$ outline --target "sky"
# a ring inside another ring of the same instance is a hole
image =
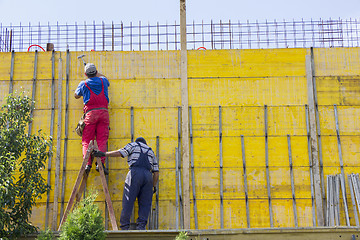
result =
[[[100,23],[104,20],[104,23],[118,23],[122,22],[126,24],[131,22],[136,23],[141,22],[147,24],[179,22],[180,16],[179,10],[180,0],[86,0],[84,1],[72,0],[0,0],[0,7],[2,11],[0,17],[0,23],[4,26],[32,23],[31,25],[40,23],[42,25],[50,24],[81,23],[87,22],[88,23]],[[208,22],[212,20],[216,22],[221,21],[256,21],[263,22],[266,20],[307,20],[330,19],[345,19],[354,18],[359,19],[360,15],[360,0],[297,0],[299,1],[288,0],[186,0],[187,14],[187,22]]]

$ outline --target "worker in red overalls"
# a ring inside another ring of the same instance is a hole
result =
[[[81,81],[75,91],[75,99],[79,99],[82,95],[84,104],[83,110],[85,115],[85,125],[82,136],[83,156],[84,158],[90,141],[96,139],[100,151],[106,152],[107,148],[107,143],[109,135],[109,119],[108,106],[109,100],[108,93],[109,81],[105,76],[98,72],[94,64],[92,63],[87,63],[84,69],[85,75],[89,78],[84,81]],[[91,170],[92,160],[90,156],[85,169],[87,173]],[[105,157],[101,158],[105,173],[107,176],[108,172],[104,165]],[[96,170],[99,171],[98,166],[96,166]]]

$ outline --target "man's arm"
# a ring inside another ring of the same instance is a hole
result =
[[[96,77],[103,77],[107,78],[107,77],[99,72],[97,72]]]
[[[152,175],[153,179],[153,187],[156,187],[159,177],[159,172],[157,171],[158,172],[153,172],[153,177]]]
[[[75,99],[78,99],[82,96],[80,96],[75,93],[74,94]]]
[[[107,152],[105,154],[106,157],[123,157],[121,153],[117,150],[113,151]]]

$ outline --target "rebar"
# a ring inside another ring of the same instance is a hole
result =
[[[262,22],[256,21],[239,22],[241,21],[216,22],[212,20],[206,24],[202,21],[198,23],[194,22],[187,24],[187,49],[195,49],[202,47],[209,49],[242,49],[265,48],[298,48],[321,47],[359,47],[359,33],[360,29],[358,19],[335,19],[331,19],[279,21],[275,20],[271,21],[266,20]],[[135,24],[131,22],[127,25],[121,23],[98,23],[94,21],[90,26],[86,23],[60,24],[52,25],[48,23],[43,25],[39,24],[19,25],[1,26],[0,37],[0,52],[8,52],[12,50],[20,52],[26,51],[31,44],[45,45],[49,42],[55,40],[55,51],[64,51],[68,49],[72,51],[81,51],[98,50],[109,51],[176,50],[180,42],[180,24],[176,22],[152,25],[139,23]]]

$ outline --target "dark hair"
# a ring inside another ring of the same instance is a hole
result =
[[[141,142],[147,145],[147,144],[146,140],[142,137],[138,137],[135,141],[136,142]]]
[[[93,74],[88,73],[90,74],[86,74],[88,78],[91,78],[96,76],[97,75],[97,71]]]

